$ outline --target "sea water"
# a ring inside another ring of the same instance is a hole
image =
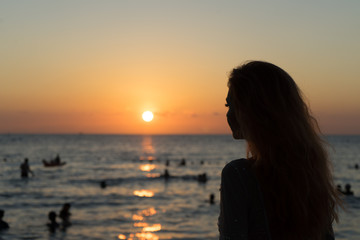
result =
[[[245,141],[234,141],[230,135],[156,135],[152,136],[128,135],[7,135],[0,135],[0,208],[5,210],[4,220],[10,224],[10,230],[0,232],[0,239],[60,239],[69,240],[86,239],[90,240],[101,239],[152,240],[163,239],[218,239],[217,219],[219,214],[219,190],[221,169],[228,161],[245,156]],[[355,196],[345,196],[346,211],[341,210],[340,223],[334,225],[336,239],[360,239],[360,220],[359,216],[360,200],[360,171],[354,168],[356,163],[360,165],[360,136],[327,136],[327,140],[330,144],[329,151],[334,167],[335,183],[343,185],[351,183]],[[64,203],[71,203],[71,227],[50,234],[46,226],[48,213],[53,210],[58,214]],[[19,166],[25,158],[29,159],[30,167],[35,175],[25,179],[21,179]],[[42,159],[52,160],[57,153],[66,164],[60,167],[43,167]],[[198,181],[197,176],[205,172],[207,177],[207,182]],[[166,180],[162,176],[166,168],[172,177]],[[215,204],[209,204],[209,194],[215,194]],[[100,186],[101,180],[106,183],[105,189]],[[183,158],[187,164],[180,165]]]

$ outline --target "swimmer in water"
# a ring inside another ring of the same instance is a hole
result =
[[[56,213],[53,211],[51,211],[50,213],[49,211],[48,218],[50,221],[47,225],[49,229],[50,232],[54,233],[59,226],[59,225],[56,221]]]
[[[23,163],[20,165],[21,175],[22,178],[26,178],[28,177],[28,173],[31,173],[33,177],[34,175],[34,174],[31,170],[28,162],[29,162],[28,158],[25,158]]]
[[[71,206],[70,203],[65,203],[59,214],[59,216],[62,220],[62,226],[65,228],[71,225],[70,219],[71,213],[70,214],[69,210]]]
[[[0,209],[0,231],[4,230],[9,229],[9,226],[7,222],[3,221],[3,217],[5,212],[3,209]]]

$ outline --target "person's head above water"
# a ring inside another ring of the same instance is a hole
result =
[[[68,211],[70,209],[71,205],[70,203],[65,203],[63,206],[63,210]]]
[[[324,144],[320,136],[320,132],[316,120],[312,116],[302,96],[301,91],[290,75],[282,69],[271,63],[260,61],[250,61],[232,70],[228,82],[229,91],[226,100],[226,106],[229,107],[227,114],[227,119],[235,139],[246,139],[251,155],[256,168],[256,172],[264,194],[266,208],[269,217],[270,227],[275,237],[279,235],[283,226],[288,226],[289,230],[301,236],[316,236],[320,230],[328,227],[330,221],[337,218],[337,212],[336,207],[341,201],[332,180],[332,175],[330,171],[330,165]],[[293,219],[291,222],[285,219]],[[304,227],[308,230],[304,233]]]
[[[54,211],[50,211],[48,215],[49,220],[53,222],[56,221],[56,216],[57,216],[55,212]]]

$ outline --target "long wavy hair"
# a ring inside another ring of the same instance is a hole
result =
[[[257,176],[262,191],[271,234],[273,239],[323,239],[325,234],[331,230],[331,225],[334,220],[338,221],[338,207],[342,206],[339,194],[334,186],[331,165],[327,154],[325,142],[321,138],[320,130],[316,121],[303,99],[301,91],[289,74],[280,68],[270,63],[259,61],[252,61],[232,70],[229,78],[228,85],[237,122],[239,123],[241,134],[247,140],[252,155],[253,167]]]

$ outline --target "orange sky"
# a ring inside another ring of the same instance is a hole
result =
[[[349,2],[345,5],[338,1],[329,1],[314,4],[282,2],[242,3],[238,1],[228,1],[224,3],[216,1],[119,1],[103,3],[88,1],[65,2],[29,1],[2,1],[0,11],[0,133],[79,133],[160,134],[197,134],[230,133],[226,124],[224,103],[227,90],[226,83],[228,74],[232,68],[249,59],[271,61],[290,73],[306,95],[314,114],[318,119],[323,132],[329,134],[360,134],[360,69],[358,65],[360,58],[360,34],[358,30],[360,2]],[[142,111],[151,110],[155,115],[153,122],[147,123],[141,119]]]

